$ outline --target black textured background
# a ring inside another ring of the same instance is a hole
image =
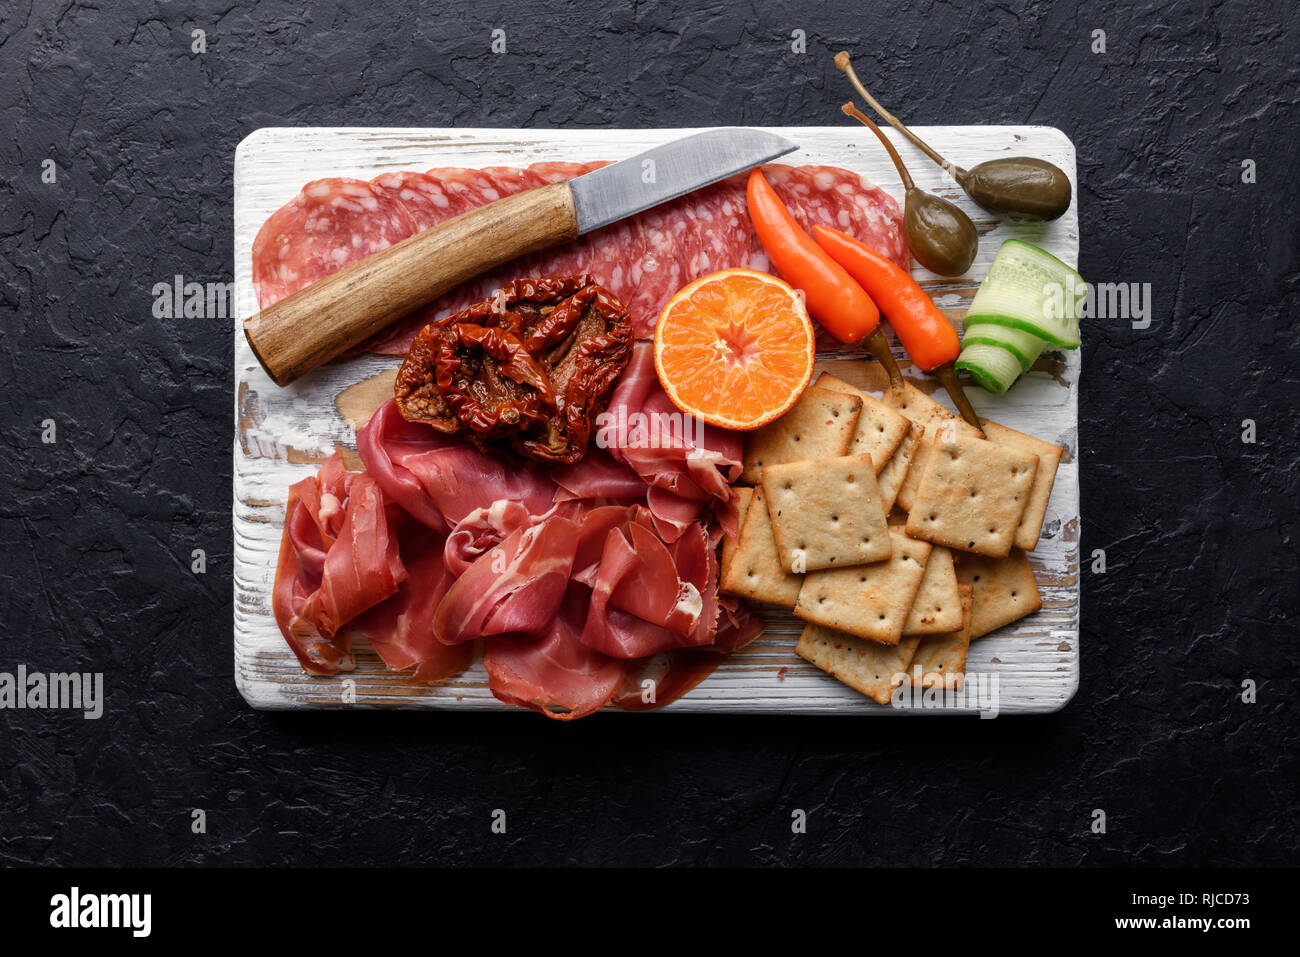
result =
[[[0,711],[0,862],[49,864],[452,863],[1238,864],[1295,862],[1297,847],[1297,362],[1297,99],[1300,89],[1300,7],[1295,2],[883,3],[616,4],[329,2],[130,2],[7,4],[0,18],[2,417],[8,476],[0,492],[0,669],[106,671],[107,712],[100,722],[55,712]],[[1085,553],[1105,548],[1108,572],[1084,576],[1083,687],[1064,713],[1028,719],[857,720],[608,715],[562,726],[531,715],[270,715],[247,709],[233,686],[231,638],[232,333],[226,321],[152,319],[152,284],[172,278],[226,282],[232,274],[232,153],[243,136],[262,125],[580,126],[834,123],[846,91],[829,59],[849,47],[880,97],[915,124],[1039,123],[1060,127],[1078,144],[1083,275],[1091,280],[1153,283],[1152,327],[1098,320],[1086,328],[1081,416]],[[508,811],[508,835],[489,834],[492,809]],[[508,55],[488,52],[494,27],[507,30]],[[791,810],[808,811],[808,834],[791,835]],[[207,575],[190,573],[191,549],[207,550]],[[207,810],[208,834],[191,834],[191,809]],[[1107,811],[1108,834],[1089,833],[1093,808]],[[1240,702],[1242,680],[1258,683],[1258,704]],[[58,443],[41,444],[42,420],[57,422]],[[1258,183],[1241,183],[1242,159],[1256,161]],[[190,53],[194,28],[206,30],[207,53]],[[41,183],[42,160],[57,162],[57,184]],[[807,31],[807,54],[790,52],[794,29]],[[1242,443],[1243,419],[1256,421],[1257,443]],[[1105,30],[1107,52],[1092,53],[1093,30]]]

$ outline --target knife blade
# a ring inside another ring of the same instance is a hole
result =
[[[798,149],[798,145],[784,138],[762,130],[746,128],[723,128],[701,132],[675,140],[571,180],[580,234],[584,234],[777,158]]]
[[[273,381],[283,386],[339,355],[458,285],[515,258],[566,241],[796,150],[798,145],[761,129],[726,128],[688,135],[566,182],[553,183],[496,200],[421,232],[327,276],[244,320],[243,328],[252,351]]]

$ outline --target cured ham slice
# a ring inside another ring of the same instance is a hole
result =
[[[664,544],[646,525],[634,519],[607,533],[601,557],[587,583],[592,586],[592,609],[581,639],[583,643],[610,656],[625,659],[640,658],[678,647],[712,644],[717,628],[716,565],[711,564],[705,529],[698,525],[671,545]]]
[[[739,434],[709,426],[677,410],[660,387],[654,370],[652,346],[638,342],[628,366],[611,396],[609,407],[598,424],[597,445],[607,449],[613,458],[633,470],[649,487],[647,498],[658,532],[668,540],[673,540],[707,508],[715,509],[726,533],[736,534],[735,495],[730,485],[741,471],[742,441]]]
[[[469,666],[479,646],[494,696],[563,721],[612,705],[636,709],[664,705],[692,689],[729,654],[755,638],[763,622],[736,599],[718,597],[717,550],[728,513],[735,520],[730,482],[740,470],[739,439],[721,430],[683,428],[682,415],[670,409],[654,375],[650,349],[641,345],[617,385],[605,429],[606,444],[575,465],[541,469],[481,451],[461,437],[403,419],[393,401],[384,404],[357,435],[365,473],[349,473],[336,454],[317,473],[291,487],[272,603],[282,634],[309,674],[328,675],[354,668],[353,644],[364,637],[388,667],[424,682],[442,681]]]
[[[543,470],[509,465],[499,458],[481,451],[456,436],[441,433],[425,425],[404,421],[394,401],[388,400],[357,435],[358,450],[367,471],[393,500],[423,524],[444,534],[471,513],[501,498],[521,503],[532,516],[541,515],[550,509],[558,486]]]
[[[400,584],[396,593],[353,620],[346,628],[349,639],[365,637],[390,670],[401,671],[414,667],[413,680],[420,683],[432,683],[460,674],[473,661],[473,644],[447,646],[434,637],[433,616],[454,578],[443,560],[443,538],[407,517],[406,529],[400,536],[400,553],[408,574],[408,579]]]
[[[640,711],[666,706],[689,692],[712,673],[731,653],[749,644],[763,632],[764,621],[747,606],[729,598],[723,600],[721,617],[715,642],[710,646],[698,648],[675,648],[665,653],[631,662],[627,677],[620,691],[610,703],[621,710]]]
[[[614,502],[644,500],[647,492],[647,485],[632,468],[616,460],[606,451],[593,448],[582,462],[552,470],[551,477],[559,487],[557,501],[602,499]]]
[[[408,576],[400,557],[381,489],[369,475],[346,472],[337,452],[317,475],[291,486],[273,596],[273,609],[283,635],[308,673],[327,675],[354,668],[349,634],[340,631],[349,621],[395,593]]]
[[[486,639],[483,658],[491,692],[503,702],[529,708],[557,720],[571,720],[591,714],[610,702],[624,684],[632,663],[615,660],[583,645],[578,639],[590,606],[590,590],[576,582],[571,582],[556,614],[541,637],[500,636]]]
[[[364,348],[384,354],[405,354],[417,332],[427,323],[462,310],[510,280],[523,276],[562,276],[588,274],[627,305],[638,337],[651,338],[660,311],[670,296],[689,281],[724,268],[741,267],[768,270],[770,263],[749,223],[743,174],[711,185],[557,247],[523,257],[465,284],[371,339]],[[414,232],[521,190],[574,178],[606,164],[549,162],[518,168],[435,168],[423,173],[395,172],[382,174],[369,184],[354,180],[317,180],[268,220],[254,245],[254,281],[262,308],[325,275]],[[906,269],[910,264],[897,201],[857,174],[837,167],[770,164],[763,171],[796,220],[806,228],[819,224],[844,230]],[[373,223],[360,211],[376,203]]]
[[[519,633],[535,635],[545,633],[567,590],[579,529],[573,521],[560,516],[553,516],[536,525],[514,531],[466,569],[447,592],[434,618],[434,633],[444,644],[458,644],[485,636]]]
[[[475,561],[485,553],[499,544],[514,531],[528,527],[533,517],[522,503],[501,498],[488,506],[476,509],[458,523],[447,538],[444,550],[445,566],[455,578],[463,575]]]

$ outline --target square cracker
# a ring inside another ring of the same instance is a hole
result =
[[[909,382],[907,382],[900,396],[889,389],[884,392],[882,402],[903,415],[916,425],[928,430],[932,425],[952,422],[958,434],[976,437],[983,437],[983,433]]]
[[[1036,438],[991,421],[984,421],[985,434],[989,440],[1005,447],[1023,450],[1038,456],[1039,462],[1033,485],[1014,542],[1016,547],[1029,551],[1036,547],[1042,527],[1058,467],[1064,451],[1062,447]]]
[[[805,578],[793,611],[796,617],[884,644],[898,645],[904,625],[921,582],[932,545],[909,538],[902,527],[890,526],[892,554],[889,560],[872,564],[810,572]]]
[[[794,406],[780,418],[750,433],[746,441],[742,480],[756,484],[761,480],[761,469],[766,466],[844,456],[853,438],[862,406],[862,398],[815,387],[806,389]]]
[[[881,704],[889,704],[894,688],[902,683],[916,647],[922,639],[918,636],[904,638],[896,645],[883,645],[815,624],[807,624],[795,648],[796,653],[820,669]]]
[[[915,437],[915,444],[912,450],[910,464],[899,485],[896,497],[896,505],[909,513],[914,503],[915,495],[928,463],[931,445],[927,441],[925,429],[915,424],[911,435]]]
[[[973,588],[968,585],[960,585],[960,624],[957,629],[943,634],[928,635],[923,637],[916,649],[909,669],[909,680],[914,687],[923,687],[960,689],[969,649],[973,602]]]
[[[967,437],[955,437],[932,445],[926,471],[917,489],[906,527],[910,536],[937,544],[995,557],[1005,557],[1009,552],[1032,488],[1038,464],[1037,455],[1003,447],[983,439]]]
[[[960,583],[972,586],[974,590],[971,629],[971,640],[977,639],[1005,625],[1034,613],[1042,607],[1042,602],[1027,554],[1022,550],[1015,548],[1007,558],[995,559],[969,554],[959,555],[957,563],[957,575]]]
[[[779,563],[768,510],[761,488],[755,488],[741,530],[736,549],[729,563],[721,574],[719,586],[723,592],[792,609],[796,603],[802,584],[802,577],[786,572]]]
[[[888,389],[883,396],[883,402],[915,423],[910,435],[915,439],[910,466],[901,478],[895,501],[906,511],[910,511],[913,505],[915,493],[927,465],[930,447],[936,439],[960,436],[982,437],[983,433],[909,383],[905,383],[901,396]],[[939,426],[949,426],[941,432]]]
[[[877,476],[883,506],[888,513],[898,501],[901,490],[908,476],[924,431],[918,427],[913,427],[903,439],[895,453]]]
[[[739,535],[744,526],[748,509],[752,500],[754,489],[749,487],[736,487],[738,497],[737,506],[738,513],[736,538],[724,535],[720,561],[720,574],[724,576],[728,567],[738,548]]]
[[[916,634],[926,635],[950,632],[959,629],[961,625],[961,608],[960,593],[952,553],[946,548],[936,546],[932,550],[919,588],[905,623],[903,633],[907,635]]]
[[[863,402],[855,433],[846,454],[852,455],[863,454],[871,455],[874,468],[878,474],[884,468],[912,427],[911,421],[901,414],[867,393],[828,373],[822,372],[814,383],[817,387],[860,397]]]
[[[826,568],[856,565],[887,559],[893,551],[870,454],[862,454],[810,462],[801,462],[765,467],[762,471],[762,485],[768,505],[780,562],[786,570],[799,573]]]

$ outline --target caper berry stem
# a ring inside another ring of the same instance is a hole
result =
[[[904,124],[881,105],[862,84],[852,66],[850,56],[847,51],[841,51],[835,55],[834,61],[837,68],[844,72],[852,85],[859,94],[878,114],[941,167],[956,179],[960,179],[967,171],[949,162],[918,137]]]
[[[905,190],[910,191],[916,188],[911,176],[892,143],[874,122],[859,110],[851,103],[845,103],[841,108],[842,112],[858,120],[872,130],[878,138],[888,153],[903,183]]]

